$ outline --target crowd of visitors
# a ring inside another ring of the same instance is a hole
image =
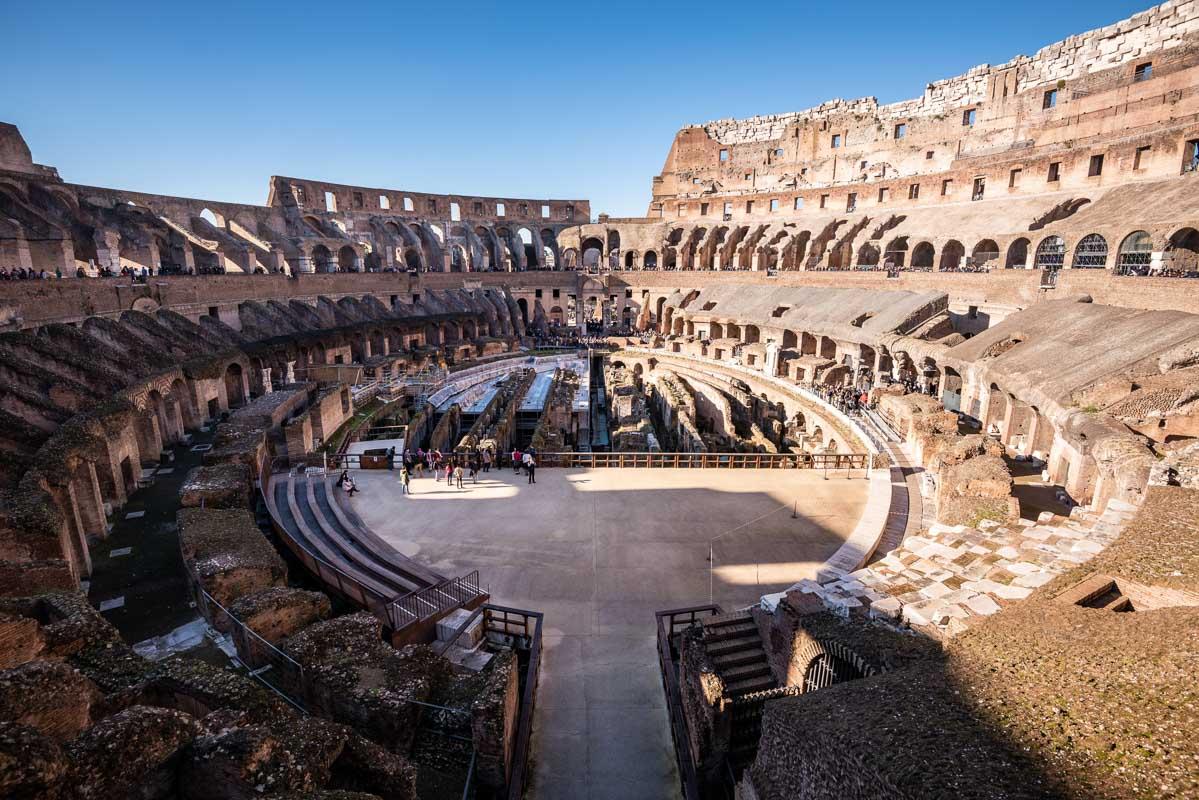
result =
[[[525,451],[513,450],[511,454],[498,455],[490,448],[476,448],[445,454],[436,449],[426,450],[418,447],[415,451],[406,452],[401,459],[399,481],[403,495],[413,494],[412,479],[424,477],[425,471],[429,471],[438,484],[444,478],[446,486],[465,490],[465,480],[477,485],[480,473],[489,473],[493,466],[499,467],[503,458],[507,458],[516,473],[523,471],[527,475],[529,484],[535,484],[536,454],[532,449]],[[343,483],[348,476],[343,472]],[[394,448],[389,454],[394,457]],[[389,467],[394,464],[389,458]]]

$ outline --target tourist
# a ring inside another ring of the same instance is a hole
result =
[[[492,458],[490,449],[484,449],[482,456],[482,471],[487,474],[490,470]]]
[[[341,484],[342,490],[346,493],[348,497],[353,497],[354,494],[359,491],[354,482],[348,475],[348,473],[344,473],[344,477]]]
[[[452,474],[455,482],[456,488],[463,489],[463,470],[460,464],[453,467]]]
[[[528,459],[525,463],[525,468],[528,478],[527,484],[535,484],[535,475],[536,463],[532,457],[528,457]]]
[[[471,477],[473,483],[478,483],[479,463],[476,457],[472,457],[469,463],[468,477]]]
[[[411,477],[407,465],[401,468],[400,477],[400,483],[402,491],[402,495],[407,495],[411,494],[410,481]]]
[[[450,485],[453,474],[454,468],[454,464],[452,460],[447,460],[445,464],[444,471],[445,476],[447,485]]]
[[[514,449],[511,454],[513,469],[514,473],[519,473],[521,464],[521,460],[522,454],[518,449]]]

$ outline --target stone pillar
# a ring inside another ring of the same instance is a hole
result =
[[[295,374],[294,370],[296,362],[293,360],[286,362],[285,383],[289,385],[295,383]]]
[[[781,348],[779,344],[773,341],[767,343],[766,348],[764,372],[770,376],[777,376],[779,373],[779,356]]]
[[[309,254],[301,252],[296,262],[298,273],[314,273],[314,266]]]
[[[263,393],[266,394],[273,392],[273,387],[271,377],[272,369],[269,367],[265,367],[261,369]]]

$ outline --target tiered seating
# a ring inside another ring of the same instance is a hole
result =
[[[377,601],[387,601],[445,582],[445,578],[400,553],[363,524],[352,510],[341,505],[332,479],[322,476],[312,477],[277,475],[267,498],[272,516],[288,536],[307,552],[354,580]]]

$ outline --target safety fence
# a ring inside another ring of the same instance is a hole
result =
[[[461,577],[449,579],[440,583],[414,591],[397,598],[387,606],[388,621],[394,631],[398,632],[410,625],[422,622],[477,601],[487,591],[481,589],[478,570]]]
[[[868,455],[863,453],[803,453],[799,454],[751,453],[622,452],[549,452],[535,454],[537,467],[600,468],[655,468],[728,469],[865,469],[868,463]]]

